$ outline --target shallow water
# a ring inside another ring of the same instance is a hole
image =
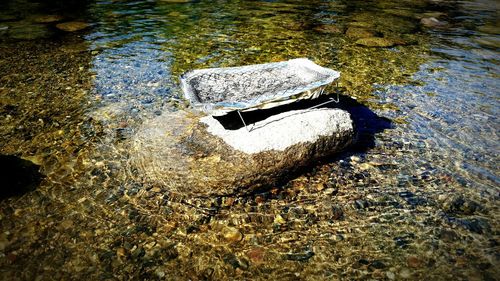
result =
[[[0,201],[0,275],[4,280],[59,279],[119,280],[132,279],[200,280],[205,279],[277,279],[281,280],[368,279],[496,280],[499,275],[498,145],[499,41],[498,11],[496,1],[221,1],[202,1],[83,1],[76,4],[12,0],[0,3],[0,109],[1,155],[15,155],[39,165],[44,178],[34,191]],[[131,163],[138,152],[129,141],[144,123],[167,111],[187,110],[178,85],[178,75],[195,68],[231,66],[284,60],[304,56],[321,65],[341,71],[342,99],[354,98],[359,104],[350,110],[360,129],[360,142],[350,150],[309,169],[280,186],[243,196],[212,198],[187,198],[143,177]],[[355,43],[367,33],[396,42],[394,47],[365,47]],[[73,32],[60,31],[55,25],[68,21],[88,22],[88,28]],[[441,24],[427,28],[419,19],[436,17]],[[57,22],[41,22],[41,15],[58,15]]]

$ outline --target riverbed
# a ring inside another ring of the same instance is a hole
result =
[[[498,117],[500,85],[498,3],[487,0],[463,1],[416,0],[352,1],[207,1],[169,0],[36,2],[25,0],[11,0],[0,3],[0,153],[37,164],[40,176],[32,190],[0,200],[0,277],[4,280],[398,280],[498,280],[499,272],[499,224]],[[358,128],[358,142],[344,152],[316,163],[282,183],[247,194],[228,196],[189,196],[175,191],[176,181],[153,181],[143,175],[133,161],[140,152],[131,140],[144,124],[167,112],[191,111],[179,86],[179,75],[196,68],[224,67],[280,61],[302,57],[341,72],[339,92]]]

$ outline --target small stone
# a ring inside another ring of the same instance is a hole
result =
[[[343,29],[337,26],[333,25],[322,25],[315,27],[314,30],[321,33],[337,34],[341,34],[343,33]]]
[[[231,227],[225,227],[223,231],[223,236],[226,241],[233,243],[241,241],[243,239],[243,235],[237,228]]]
[[[60,225],[63,229],[68,229],[73,227],[73,221],[71,220],[63,220]]]
[[[89,24],[84,22],[73,21],[71,22],[66,22],[57,24],[56,27],[57,28],[64,31],[71,32],[79,31],[87,28],[88,26],[89,28]]]
[[[413,268],[417,268],[421,267],[423,263],[422,260],[414,256],[411,256],[407,258],[407,263],[409,267]]]
[[[434,17],[430,17],[428,18],[422,18],[420,21],[421,24],[426,27],[433,28],[437,28],[446,26],[446,23],[440,21]]]
[[[358,162],[362,159],[360,157],[356,156],[351,156],[350,158],[352,162]]]
[[[278,214],[279,215],[276,215],[274,219],[274,223],[279,224],[285,224],[286,222],[282,216]]]
[[[407,279],[411,277],[411,273],[409,269],[407,268],[403,268],[399,273],[399,274],[402,278]]]
[[[322,183],[318,183],[316,186],[316,190],[320,191],[324,190],[327,186],[326,184]]]
[[[259,264],[263,263],[265,254],[263,249],[261,248],[256,248],[249,250],[246,254],[250,261],[255,264]]]
[[[349,27],[346,32],[346,36],[350,38],[355,39],[371,37],[375,36],[375,34],[373,32],[363,28],[355,27]]]
[[[363,163],[358,166],[360,170],[368,170],[373,167],[368,163]]]
[[[126,249],[122,247],[119,247],[118,249],[117,247],[116,254],[118,257],[122,257],[126,256]]]
[[[388,271],[387,273],[386,271],[386,275],[388,279],[393,280],[394,280],[396,276],[395,275],[393,272]]]
[[[361,45],[367,47],[391,47],[396,45],[395,41],[386,38],[378,37],[370,37],[366,38],[362,38],[358,40],[355,42],[357,45]]]
[[[159,268],[155,270],[156,277],[157,275],[160,279],[161,278],[165,277],[165,272]]]

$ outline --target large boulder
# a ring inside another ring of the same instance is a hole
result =
[[[131,162],[143,179],[169,191],[178,192],[186,195],[203,196],[240,194],[276,184],[285,179],[303,167],[313,164],[320,159],[338,152],[351,144],[354,138],[354,127],[348,112],[338,109],[328,109],[293,110],[275,115],[251,125],[253,129],[249,131],[244,127],[234,130],[227,130],[213,117],[185,111],[169,112],[145,123],[134,137],[131,146]]]

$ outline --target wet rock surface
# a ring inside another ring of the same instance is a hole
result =
[[[185,194],[224,195],[239,193],[246,193],[264,186],[272,186],[310,164],[340,151],[353,143],[355,134],[353,125],[348,113],[338,109],[315,109],[290,111],[273,116],[251,125],[252,130],[248,132],[244,127],[237,130],[227,130],[216,120],[210,116],[201,118],[192,113],[184,112],[166,113],[145,124],[134,137],[131,153],[131,158],[145,177],[163,184],[169,182],[176,183],[165,187]]]

